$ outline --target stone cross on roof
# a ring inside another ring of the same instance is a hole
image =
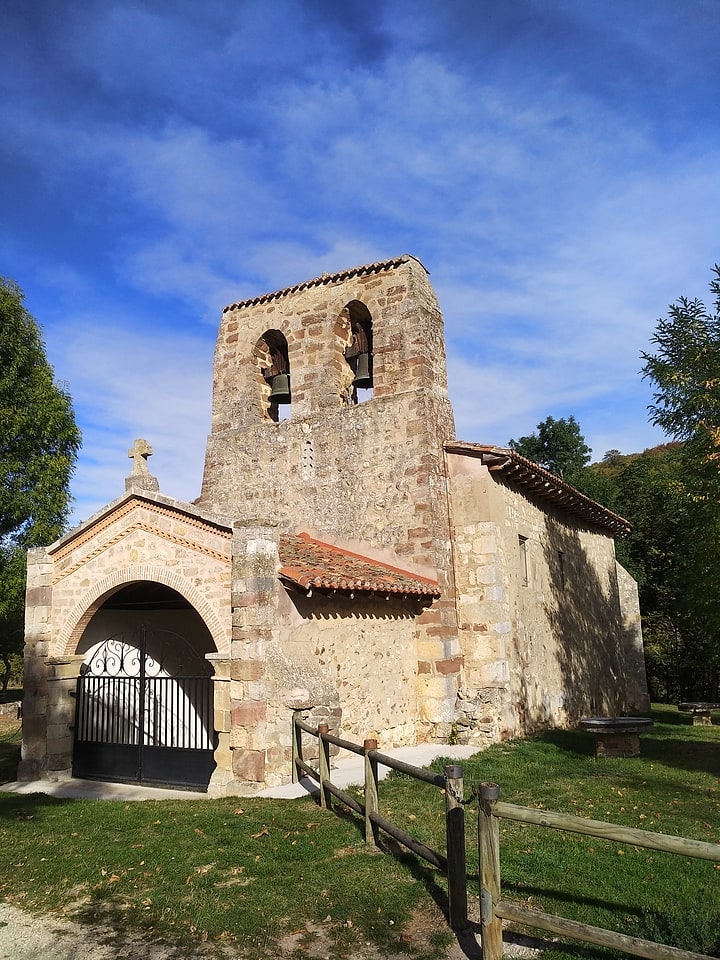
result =
[[[132,474],[139,474],[148,475],[148,471],[147,458],[153,454],[153,449],[145,439],[136,439],[133,446],[128,452],[128,457],[134,460]]]
[[[125,489],[129,492],[159,491],[159,484],[157,479],[149,473],[147,460],[153,453],[153,449],[145,439],[140,438],[135,440],[133,446],[128,452],[128,457],[134,461],[131,473],[125,480]]]

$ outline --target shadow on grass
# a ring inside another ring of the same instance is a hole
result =
[[[0,820],[14,821],[38,820],[42,818],[42,814],[49,809],[79,802],[73,798],[59,798],[40,793],[26,793],[20,794],[12,792],[5,792],[0,789]]]
[[[675,740],[660,736],[645,735],[642,740],[642,754],[646,759],[658,762],[684,770],[704,772],[720,777],[720,738],[714,743],[704,739],[693,740],[689,739]]]
[[[670,706],[658,706],[652,710],[653,728],[641,736],[641,757],[649,761],[658,762],[684,770],[704,772],[720,777],[720,727],[693,726],[690,718],[678,713],[677,708]],[[593,735],[579,730],[552,729],[541,734],[536,739],[540,742],[551,744],[567,754],[584,758],[593,758],[595,750],[595,741]]]
[[[579,757],[593,757],[595,748],[595,739],[593,735],[579,730],[551,729],[541,734],[536,739],[553,745],[567,753],[573,754]]]
[[[444,918],[448,933],[454,936],[464,955],[470,960],[481,960],[482,954],[476,938],[480,931],[480,925],[469,921],[466,929],[453,931],[449,925],[449,903],[444,874],[435,867],[408,850],[394,838],[380,831],[377,843],[377,850],[384,855],[392,856],[394,860],[403,866],[414,880],[421,884]],[[364,837],[364,822],[357,813],[336,802],[333,805],[333,813],[354,827],[360,836]],[[467,880],[477,882],[477,875],[471,876]]]

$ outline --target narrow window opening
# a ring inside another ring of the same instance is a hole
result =
[[[526,537],[519,535],[518,539],[520,558],[520,568],[521,582],[523,586],[529,586],[529,580],[528,555],[527,541]]]

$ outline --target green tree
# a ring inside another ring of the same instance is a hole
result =
[[[720,580],[720,372],[720,267],[714,265],[710,288],[714,301],[714,310],[707,308],[702,300],[682,297],[669,308],[668,316],[658,320],[652,340],[654,351],[643,353],[643,375],[654,384],[653,403],[649,408],[650,420],[676,440],[681,441],[680,454],[681,480],[685,493],[683,502],[681,547],[676,554],[675,566],[679,579],[674,608],[678,616],[672,627],[684,658],[696,665],[695,686],[717,690],[720,667],[720,598],[717,587]],[[668,508],[659,504],[660,514]]]
[[[573,416],[556,420],[550,416],[537,425],[536,433],[509,442],[509,447],[562,479],[572,483],[574,478],[580,474],[589,462],[591,452],[576,420]]]
[[[715,312],[709,312],[702,300],[682,298],[670,306],[667,318],[659,319],[651,341],[655,347],[654,353],[643,352],[643,376],[654,383],[653,404],[649,407],[651,421],[662,428],[668,435],[689,445],[688,456],[698,458],[699,462],[714,461],[715,467],[720,456],[720,267],[714,265],[710,289],[714,296]]]
[[[55,380],[36,321],[25,308],[23,292],[14,281],[0,278],[0,658],[5,666],[2,686],[7,686],[12,656],[21,650],[24,590],[24,558],[26,548],[48,544],[59,536],[66,522],[70,506],[69,482],[75,465],[80,439],[69,395]]]
[[[688,471],[685,444],[675,442],[648,449],[639,454],[622,455],[617,451],[586,468],[576,484],[583,492],[604,504],[630,521],[630,533],[616,542],[617,559],[637,579],[639,587],[648,678],[652,699],[667,701],[716,699],[720,667],[720,650],[714,639],[710,606],[714,601],[714,591],[707,591],[708,580],[703,572],[712,553],[711,538],[718,535],[708,523],[703,502],[698,500],[692,472]]]

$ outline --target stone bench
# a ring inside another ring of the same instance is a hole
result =
[[[580,727],[585,730],[594,734],[595,738],[595,757],[632,757],[640,755],[640,733],[653,727],[653,720],[646,718],[624,717],[589,717],[580,721]]]
[[[708,702],[683,702],[678,704],[678,710],[681,712],[688,712],[692,714],[692,725],[712,726],[712,721],[711,712],[714,710],[720,710],[720,703]]]

